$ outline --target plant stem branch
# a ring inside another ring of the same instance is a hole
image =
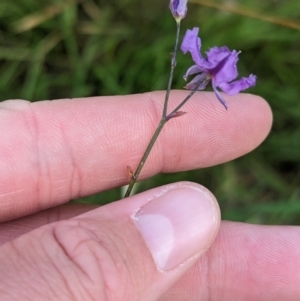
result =
[[[198,89],[199,87],[202,83],[201,81],[195,88],[195,89],[191,91],[187,97],[167,116],[166,117],[167,119],[174,114],[189,100],[195,93]]]
[[[132,190],[147,159],[158,137],[164,126],[171,118],[176,117],[175,113],[189,100],[198,89],[201,83],[174,109],[171,113],[167,115],[168,103],[173,77],[173,73],[176,66],[176,58],[177,54],[178,44],[180,29],[180,22],[177,22],[176,40],[175,43],[174,52],[172,55],[171,65],[171,69],[169,77],[168,85],[165,98],[163,112],[161,119],[158,126],[155,131],[141,159],[136,170],[132,176],[128,187],[124,197],[129,197]]]
[[[162,118],[165,118],[167,114],[168,102],[170,94],[173,77],[174,70],[176,66],[176,59],[177,55],[178,45],[180,30],[180,22],[176,22],[177,26],[175,43],[174,50],[173,54],[172,52],[171,69],[168,84],[166,93],[165,98],[164,106],[162,116]]]
[[[131,177],[131,179],[129,185],[125,194],[125,198],[129,196],[133,188],[148,157],[163,127],[170,118],[166,118],[168,106],[168,102],[170,94],[173,77],[174,70],[176,66],[176,59],[177,55],[178,45],[180,30],[180,21],[175,23],[177,24],[174,52],[172,54],[171,64],[171,68],[168,83],[167,89],[165,97],[164,106],[162,116],[159,124],[149,143],[141,160],[138,165],[137,169]]]
[[[163,127],[168,120],[164,118],[162,118],[157,128],[150,141],[142,158],[139,163],[137,168],[135,172],[132,176],[128,188],[124,197],[126,197],[125,198],[129,196],[133,188],[134,184],[135,184],[144,165],[149,155],[151,150],[152,150],[153,146],[157,139]]]
[[[165,124],[169,121],[178,110],[191,98],[198,89],[198,87],[202,84],[200,83],[198,84],[194,90],[190,92],[188,96],[167,116],[166,117],[162,117],[158,126],[150,141],[142,158],[138,165],[138,166],[135,172],[132,176],[128,188],[124,197],[126,198],[126,197],[130,196],[130,194],[133,188],[146,161],[153,147],[153,146]]]

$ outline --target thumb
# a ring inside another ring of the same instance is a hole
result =
[[[151,190],[118,202],[107,205],[68,220],[58,222],[44,226],[3,245],[0,249],[0,282],[1,300],[64,300],[147,301],[158,300],[197,260],[207,249],[213,241],[219,228],[220,216],[217,202],[210,192],[198,185],[185,182],[180,182]]]

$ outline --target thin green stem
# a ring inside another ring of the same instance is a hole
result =
[[[171,113],[167,115],[168,102],[173,78],[173,73],[176,66],[176,60],[178,45],[179,36],[180,28],[180,22],[177,23],[176,39],[175,43],[174,52],[172,56],[170,76],[169,77],[168,85],[165,98],[164,107],[162,117],[159,124],[154,133],[141,159],[136,170],[132,176],[128,187],[124,197],[129,197],[132,190],[147,159],[158,137],[164,126],[174,115],[193,95],[198,89],[201,84],[200,82],[195,88]]]
[[[134,174],[132,175],[131,180],[127,189],[125,196],[124,195],[125,198],[129,196],[133,188],[134,184],[135,184],[144,165],[149,155],[151,150],[152,150],[153,146],[157,139],[163,127],[168,120],[164,118],[162,118],[157,128],[150,141],[142,158],[139,163],[137,168]]]
[[[174,50],[174,51],[172,54],[171,67],[168,84],[166,93],[165,98],[164,106],[162,116],[162,118],[165,118],[167,114],[168,102],[170,94],[173,77],[174,70],[176,66],[176,59],[177,55],[178,45],[180,30],[180,22],[176,22],[177,26],[175,43]]]
[[[163,127],[170,118],[166,118],[168,106],[168,102],[170,94],[173,78],[174,68],[175,70],[176,64],[176,59],[177,55],[178,45],[180,30],[180,21],[179,21],[175,23],[177,24],[177,26],[175,44],[174,48],[174,52],[172,53],[171,68],[168,83],[166,94],[165,98],[163,111],[161,120],[146,149],[141,160],[140,161],[136,170],[132,176],[129,185],[125,194],[125,198],[129,196],[136,182],[145,163]]]
[[[167,116],[166,115],[166,119],[170,119],[172,115],[173,115],[188,101],[194,94],[198,89],[199,87],[202,83],[201,81],[195,88],[195,89],[191,91],[187,97]]]

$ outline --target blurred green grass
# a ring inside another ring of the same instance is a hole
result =
[[[135,0],[114,1],[92,0],[45,1],[27,0],[2,0],[0,4],[0,64],[1,68],[0,91],[0,100],[19,98],[35,101],[45,99],[137,93],[165,88],[169,71],[169,54],[172,50],[175,24],[168,10],[168,0],[139,1]],[[173,174],[161,174],[139,184],[138,191],[180,180],[189,180],[203,184],[215,194],[219,201],[224,219],[271,224],[300,224],[300,102],[300,31],[288,26],[300,18],[300,4],[294,0],[282,1],[278,0],[206,1],[217,4],[218,8],[207,7],[203,1],[194,0],[189,6],[189,13],[183,24],[183,29],[200,26],[204,50],[216,45],[227,45],[232,49],[243,50],[242,59],[239,63],[240,75],[255,73],[258,77],[258,85],[250,91],[268,99],[274,113],[274,124],[271,134],[261,146],[250,154],[229,163],[205,169]],[[121,189],[116,189],[81,199],[81,202],[104,203],[120,199]],[[174,88],[182,88],[182,75],[191,63],[189,56],[180,56],[174,79]]]

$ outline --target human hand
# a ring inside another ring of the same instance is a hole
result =
[[[0,103],[1,144],[0,153],[0,221],[0,237],[3,244],[0,248],[0,287],[1,300],[164,300],[286,300],[299,300],[300,294],[298,265],[300,254],[298,243],[300,231],[297,227],[276,227],[258,226],[227,222],[222,224],[217,239],[213,241],[219,229],[220,219],[217,204],[213,196],[199,185],[183,182],[154,189],[96,209],[86,206],[57,206],[77,197],[125,184],[128,180],[126,165],[136,166],[159,118],[164,94],[159,92],[140,95],[67,100],[31,104],[21,101],[11,101]],[[164,130],[157,142],[143,171],[141,179],[161,171],[171,172],[215,165],[235,158],[255,148],[267,136],[271,123],[271,113],[266,103],[258,97],[247,95],[231,97],[230,109],[227,113],[215,100],[214,95],[209,93],[199,93],[185,107],[189,117],[174,118]],[[173,90],[171,107],[187,92]]]

